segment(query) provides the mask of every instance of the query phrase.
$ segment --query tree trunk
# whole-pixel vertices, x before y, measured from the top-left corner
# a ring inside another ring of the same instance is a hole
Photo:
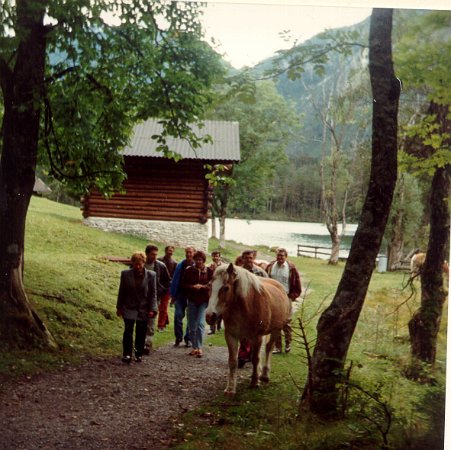
[[[348,350],[365,298],[387,221],[397,177],[397,116],[400,85],[394,74],[391,47],[392,9],[374,9],[371,17],[369,67],[373,94],[372,147],[372,165],[368,190],[359,223],[342,277],[331,305],[322,313],[317,326],[317,340],[313,354],[311,370],[304,391],[302,404],[307,405],[312,412],[324,417],[337,415],[338,388],[337,384],[341,379]]]
[[[212,210],[211,227],[212,233],[212,237],[216,239],[217,237],[216,221],[216,217],[213,211]]]
[[[335,228],[335,231],[331,232],[330,233],[332,245],[331,250],[331,254],[329,259],[328,264],[335,265],[337,264],[339,260],[340,242],[340,238],[337,230]]]
[[[23,0],[16,0],[19,29],[15,31],[21,40],[16,57],[14,69],[10,69],[4,61],[0,61],[0,81],[4,102],[4,112],[2,128],[2,152],[0,164],[0,341],[11,347],[55,347],[56,343],[28,301],[22,281],[26,216],[35,180],[35,171],[38,146],[38,138],[45,63],[45,31],[43,23],[45,8],[42,4]]]
[[[388,245],[387,260],[388,258],[388,271],[395,271],[400,265],[401,260],[403,259],[404,247],[403,231],[404,211],[404,178],[402,174],[399,181],[399,189],[398,193],[399,199],[399,207],[397,213],[392,217],[393,225],[393,234]]]
[[[219,238],[220,242],[219,243],[220,248],[222,249],[226,248],[225,233],[225,222],[226,218],[225,215],[221,215],[219,218],[220,231]]]
[[[431,210],[430,232],[425,261],[421,271],[421,306],[414,314],[409,323],[409,331],[411,343],[411,352],[413,360],[411,376],[415,376],[415,367],[419,367],[419,361],[428,363],[432,365],[435,364],[437,336],[439,331],[443,306],[447,295],[443,285],[443,264],[449,236],[449,218],[448,199],[450,183],[449,174],[451,166],[447,164],[446,168],[437,168],[433,178],[430,198]]]

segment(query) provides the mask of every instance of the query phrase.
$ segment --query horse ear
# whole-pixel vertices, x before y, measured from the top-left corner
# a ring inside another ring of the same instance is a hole
[[[227,273],[229,274],[230,277],[232,275],[234,271],[234,267],[232,263],[230,263],[227,269]]]

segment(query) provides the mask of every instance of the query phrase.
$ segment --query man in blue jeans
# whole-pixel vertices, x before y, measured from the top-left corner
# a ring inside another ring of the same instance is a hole
[[[186,292],[181,287],[181,281],[186,268],[195,264],[193,258],[195,251],[194,247],[189,246],[185,248],[185,259],[178,263],[175,270],[170,288],[172,302],[175,306],[174,319],[175,347],[178,347],[183,339],[185,342],[185,347],[191,347],[190,337],[189,336],[188,326],[187,324],[185,334],[183,337],[183,320],[185,316],[188,303]]]

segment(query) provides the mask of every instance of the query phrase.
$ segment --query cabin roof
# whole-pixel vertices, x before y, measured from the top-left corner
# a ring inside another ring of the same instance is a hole
[[[167,141],[170,151],[180,154],[184,158],[188,159],[207,160],[230,161],[240,161],[239,122],[223,121],[210,121],[206,120],[202,129],[195,125],[190,126],[194,133],[199,136],[211,135],[213,142],[205,144],[194,150],[186,140],[177,138],[168,137]],[[162,127],[156,119],[150,119],[146,121],[138,124],[134,128],[130,145],[125,147],[123,154],[126,156],[134,156],[164,158],[164,154],[156,150],[158,144],[156,140],[151,138],[154,135],[158,135],[162,132]]]

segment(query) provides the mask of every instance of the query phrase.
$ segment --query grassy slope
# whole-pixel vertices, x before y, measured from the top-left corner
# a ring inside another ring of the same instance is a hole
[[[29,210],[26,232],[24,281],[29,298],[61,347],[56,353],[22,352],[11,354],[0,352],[0,373],[4,374],[25,373],[32,372],[75,361],[86,356],[110,356],[119,354],[122,331],[122,321],[114,315],[120,273],[126,266],[116,263],[107,262],[103,257],[108,255],[119,256],[130,256],[134,250],[144,250],[147,241],[136,237],[104,232],[84,226],[80,210],[75,207],[59,204],[45,199],[33,197]],[[164,342],[171,339],[170,333],[159,333],[156,342]],[[181,258],[183,252],[178,250],[175,257]]]
[[[63,366],[87,356],[117,356],[120,352],[122,323],[115,315],[115,305],[120,272],[125,266],[104,261],[105,255],[126,256],[146,246],[146,240],[89,228],[81,225],[81,214],[78,209],[39,198],[32,198],[27,224],[24,280],[30,299],[60,345],[60,350],[53,353],[32,352],[0,353],[0,374],[13,376]],[[213,400],[212,405],[185,417],[188,425],[180,434],[181,448],[218,448],[235,446],[239,448],[333,448],[340,443],[358,441],[359,448],[371,447],[374,443],[365,432],[365,421],[339,422],[333,426],[296,420],[297,403],[307,372],[299,331],[297,326],[294,349],[291,354],[274,357],[272,385],[256,393],[246,389],[246,381],[240,381],[238,399],[225,402],[221,399]],[[426,396],[435,402],[443,400],[442,378],[444,373],[446,316],[443,321],[438,354],[439,384],[435,391],[407,380],[401,376],[409,354],[407,322],[419,299],[403,304],[409,293],[402,290],[404,275],[400,273],[374,273],[366,302],[348,357],[353,364],[352,379],[371,392],[375,392],[394,409],[394,441],[406,442],[416,433],[435,432],[427,421],[428,415],[417,406]],[[304,287],[309,289],[304,308],[298,313],[305,321],[309,339],[313,341],[318,309],[331,301],[344,266],[329,266],[323,261],[304,258],[291,258],[301,271]],[[156,334],[156,345],[172,341],[172,327],[170,332]],[[231,261],[240,251],[241,245],[234,243],[224,255]],[[224,345],[223,334],[210,338],[211,344]],[[381,415],[374,406],[373,416],[381,421]],[[183,258],[183,251],[177,249],[176,260]],[[373,430],[371,436],[380,438],[380,434]],[[211,249],[216,247],[217,241],[211,241]]]

